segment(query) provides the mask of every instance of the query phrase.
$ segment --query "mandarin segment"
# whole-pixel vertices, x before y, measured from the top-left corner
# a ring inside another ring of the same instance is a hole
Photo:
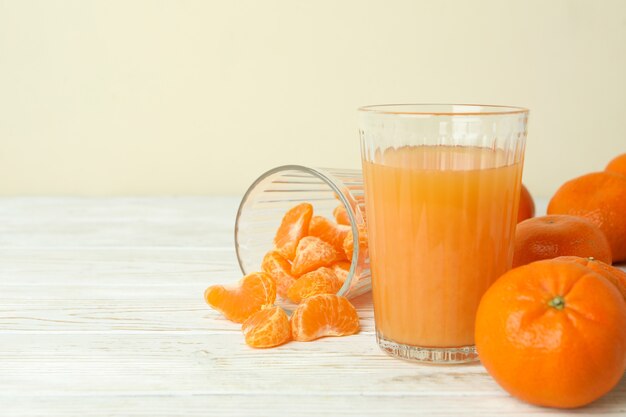
[[[351,228],[348,226],[337,224],[321,216],[314,216],[310,223],[308,236],[315,236],[328,243],[331,244],[337,253],[338,257],[345,259],[345,256],[343,248],[343,243],[347,235]]]
[[[476,347],[482,363],[493,378],[513,396],[536,405],[564,408],[580,407],[597,399],[612,389],[620,380],[626,368],[626,303],[616,287],[596,272],[576,263],[551,259],[535,262],[510,270],[498,279],[484,294],[479,305],[476,317],[475,337]]]
[[[310,341],[327,336],[344,336],[357,333],[360,329],[358,315],[356,310],[348,300],[344,297],[331,294],[321,294],[309,298],[299,305],[293,313],[291,318],[291,322],[293,339],[299,341]]]
[[[289,319],[287,315],[283,309],[277,306],[273,306],[259,311],[253,314],[243,323],[242,328],[246,344],[255,348],[268,348],[278,346],[288,342],[291,338],[291,327]]]
[[[626,260],[626,176],[612,172],[606,171],[592,173],[578,177],[567,182],[560,187],[550,201],[547,210],[548,214],[566,214],[584,217],[590,220],[604,232],[611,246],[612,258],[614,262]]]
[[[550,215],[531,218],[517,224],[514,243],[513,267],[524,265],[534,261],[562,256],[570,256],[593,257],[607,263],[611,263],[611,251],[609,242],[603,232],[589,220],[582,217],[566,215]]]
[[[308,236],[302,238],[298,244],[293,262],[291,271],[293,276],[298,276],[317,269],[323,266],[327,266],[336,260],[336,252],[331,245],[316,237],[312,236]]]
[[[270,251],[265,256],[262,262],[261,269],[272,277],[275,282],[278,295],[283,298],[287,298],[287,292],[296,280],[290,273],[291,269],[291,265],[288,260],[281,255],[278,251]]]
[[[357,229],[358,229],[359,239],[359,250],[362,254],[361,256],[367,257],[368,248],[368,244],[367,229],[365,225],[359,225]],[[347,234],[343,244],[344,253],[349,261],[352,261],[353,257],[354,243],[354,238],[351,228]]]
[[[288,298],[294,302],[299,303],[303,300],[319,294],[335,294],[341,287],[342,283],[332,269],[326,267],[322,267],[314,271],[309,272],[301,276],[288,290]]]
[[[274,244],[276,249],[281,255],[290,260],[294,259],[296,248],[300,239],[308,234],[309,224],[313,214],[313,206],[308,203],[302,203],[295,206],[286,212],[276,233],[274,240]]]
[[[331,267],[333,271],[342,284],[344,283],[347,278],[348,277],[351,265],[351,262],[345,261],[339,261],[332,264]]]
[[[214,285],[209,287],[205,290],[204,297],[207,304],[216,310],[220,311],[226,318],[237,323],[241,323],[246,320],[249,316],[265,307],[273,304],[276,297],[276,286],[273,279],[266,272],[255,272],[244,277],[236,284],[228,286],[218,285]]]
[[[347,211],[343,205],[338,205],[333,211],[333,215],[336,221],[339,225],[350,225],[350,220]]]

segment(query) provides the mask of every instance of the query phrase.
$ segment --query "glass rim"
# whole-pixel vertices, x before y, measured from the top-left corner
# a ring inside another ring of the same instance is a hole
[[[529,109],[524,107],[503,105],[479,104],[443,103],[407,103],[403,104],[382,104],[361,106],[356,110],[359,112],[383,115],[428,116],[497,116],[504,115],[525,114],[529,114]],[[444,111],[444,107],[449,107],[451,111]],[[459,108],[458,111],[455,107]]]

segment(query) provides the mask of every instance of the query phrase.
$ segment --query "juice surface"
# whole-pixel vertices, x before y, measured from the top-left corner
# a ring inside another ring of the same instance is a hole
[[[505,151],[473,147],[447,146],[406,146],[377,152],[372,161],[363,161],[363,167],[366,185],[368,229],[376,328],[383,337],[399,343],[425,347],[456,347],[473,345],[474,319],[480,298],[493,281],[510,268],[521,180],[521,163],[508,163]]]

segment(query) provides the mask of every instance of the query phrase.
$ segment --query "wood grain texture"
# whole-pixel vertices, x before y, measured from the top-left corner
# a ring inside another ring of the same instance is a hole
[[[345,338],[329,338],[311,343],[291,343],[275,349],[255,350],[245,345],[239,327],[207,308],[201,297],[206,286],[238,279],[240,275],[232,245],[232,230],[238,198],[181,198],[0,198],[0,416],[222,416],[292,416],[349,415],[358,416],[471,415],[484,416],[626,414],[626,378],[610,394],[585,409],[565,412],[530,406],[510,397],[488,376],[480,364],[461,366],[423,366],[389,358],[376,347],[370,294],[354,300],[361,317],[362,333]]]

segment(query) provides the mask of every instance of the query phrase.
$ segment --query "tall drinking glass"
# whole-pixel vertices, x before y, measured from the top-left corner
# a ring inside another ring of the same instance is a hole
[[[363,171],[366,191],[366,207],[377,340],[380,347],[392,356],[430,363],[458,363],[477,360],[474,345],[474,328],[475,314],[482,295],[497,278],[511,267],[514,235],[520,193],[528,111],[522,108],[497,106],[440,104],[366,106],[358,109]]]

